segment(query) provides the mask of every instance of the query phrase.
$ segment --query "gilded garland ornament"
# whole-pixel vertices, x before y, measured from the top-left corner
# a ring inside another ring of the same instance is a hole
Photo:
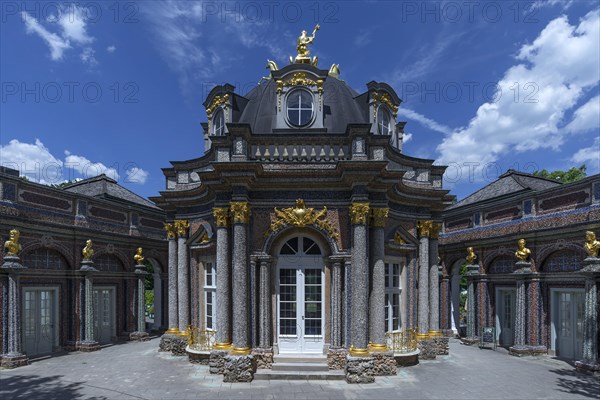
[[[231,202],[230,205],[231,214],[233,215],[233,222],[235,223],[248,224],[250,216],[250,208],[248,202]]]
[[[229,209],[225,207],[223,208],[213,208],[213,216],[217,227],[228,227],[229,225]]]
[[[378,104],[383,104],[387,106],[392,112],[394,120],[395,118],[396,120],[398,110],[398,106],[395,105],[392,100],[389,94],[384,92],[385,93],[378,94],[380,93],[373,93],[373,100]],[[377,107],[374,107],[374,118],[376,118],[376,111]]]
[[[372,216],[372,225],[373,227],[384,228],[386,223],[387,218],[389,213],[389,208],[373,208],[371,218]]]
[[[276,220],[272,222],[269,229],[265,234],[266,237],[273,232],[275,232],[284,227],[289,225],[302,228],[307,226],[314,225],[320,229],[327,232],[331,238],[335,239],[339,236],[337,232],[326,218],[327,213],[327,209],[325,206],[321,211],[317,211],[313,208],[306,208],[305,204],[303,199],[297,199],[295,207],[280,209],[274,208],[276,216]]]
[[[85,246],[82,250],[83,260],[86,261],[91,261],[92,257],[93,257],[94,251],[92,247],[93,244],[91,239],[88,239]]]
[[[369,215],[369,203],[352,203],[350,209],[351,224],[367,224],[368,219]]]
[[[16,229],[12,229],[9,234],[9,239],[4,243],[4,247],[6,250],[8,256],[18,256],[18,255],[22,248],[21,244],[19,244],[20,232]]]
[[[525,246],[526,244],[525,239],[519,239],[518,242],[518,248],[516,252],[515,251],[515,256],[518,260],[519,261],[528,261],[529,257],[530,257],[531,251],[527,248]]]
[[[210,118],[215,110],[219,107],[227,104],[227,103],[229,99],[229,94],[226,94],[222,96],[216,95],[210,104],[209,107],[206,108],[206,112],[209,117]]]
[[[134,256],[134,260],[136,264],[137,265],[141,265],[143,262],[145,258],[144,257],[142,254],[143,250],[142,247],[138,247]]]
[[[167,235],[167,239],[172,239],[176,238],[176,231],[175,224],[173,223],[164,223],[164,228],[166,231]]]
[[[417,222],[417,227],[418,235],[422,237],[429,237],[433,227],[433,221],[431,220],[420,220],[418,221]]]
[[[600,241],[597,240],[596,237],[595,233],[591,231],[587,231],[586,234],[586,242],[584,246],[590,258],[591,257],[598,257],[598,254],[600,250]]]
[[[475,262],[477,258],[476,253],[475,255],[474,248],[472,247],[467,247],[467,253],[466,260],[469,265],[473,265]]]
[[[190,226],[189,221],[187,220],[175,220],[174,222],[175,228],[179,237],[183,237],[187,236],[188,230]]]

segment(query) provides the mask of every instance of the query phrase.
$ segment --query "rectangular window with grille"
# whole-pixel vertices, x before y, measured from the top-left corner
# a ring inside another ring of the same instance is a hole
[[[204,263],[204,312],[205,319],[204,317],[205,328],[208,330],[213,330],[217,327],[215,326],[216,306],[216,268],[215,263],[211,260]]]
[[[401,268],[399,263],[385,263],[385,324],[387,332],[400,330],[401,325],[400,310],[400,301],[401,287],[400,280]]]

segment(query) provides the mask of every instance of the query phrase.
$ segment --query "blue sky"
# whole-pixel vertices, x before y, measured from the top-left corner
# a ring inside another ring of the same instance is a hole
[[[548,1],[352,2],[99,2],[71,3],[6,1],[1,3],[0,48],[2,92],[0,118],[0,164],[19,168],[28,178],[48,184],[107,172],[133,191],[148,197],[165,188],[161,169],[171,161],[195,158],[203,154],[201,122],[207,119],[201,102],[213,85],[230,82],[242,96],[269,72],[264,69],[268,58],[283,66],[294,53],[296,39],[302,29],[311,32],[317,22],[321,27],[310,53],[318,56],[321,69],[339,62],[343,79],[356,90],[363,93],[369,80],[389,82],[404,101],[397,119],[408,121],[404,154],[435,159],[438,164],[449,165],[444,184],[460,199],[486,184],[510,168],[531,172],[537,169],[563,169],[586,163],[589,175],[600,171],[600,13],[597,1]]]

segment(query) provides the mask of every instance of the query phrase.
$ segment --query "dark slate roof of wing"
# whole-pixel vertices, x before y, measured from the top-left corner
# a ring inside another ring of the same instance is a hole
[[[489,184],[467,197],[449,207],[448,210],[468,205],[516,192],[525,191],[537,191],[547,189],[561,185],[559,182],[516,171],[511,169],[501,176],[495,181]]]
[[[329,76],[324,82],[323,93],[323,109],[325,116],[324,125],[328,133],[345,133],[348,123],[369,123],[368,116],[368,103],[354,99],[360,95],[344,82]],[[276,115],[277,97],[274,79],[253,88],[245,97],[249,100],[238,122],[249,124],[253,133],[261,134],[266,133],[271,133]],[[281,108],[286,107],[282,100]]]
[[[117,199],[153,208],[158,209],[156,205],[150,201],[136,194],[120,185],[113,179],[103,174],[97,176],[79,181],[64,187],[63,190],[94,197],[109,199]]]

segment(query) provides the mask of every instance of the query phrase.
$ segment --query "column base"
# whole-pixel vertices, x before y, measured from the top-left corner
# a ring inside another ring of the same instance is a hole
[[[390,376],[397,375],[397,364],[393,352],[374,352],[372,354],[374,366],[373,371],[373,376]]]
[[[81,341],[77,342],[76,347],[78,351],[87,352],[91,352],[100,350],[100,345],[98,342],[94,341]]]
[[[239,382],[251,382],[254,378],[254,374],[256,370],[256,363],[254,357],[251,355],[243,355],[241,356],[229,355],[224,357],[225,364],[224,371],[224,377],[223,382],[230,382],[234,383]]]
[[[480,338],[475,336],[471,337],[465,337],[460,339],[462,344],[466,345],[471,346],[479,345],[480,341]]]
[[[249,347],[234,347],[230,352],[231,355],[234,356],[246,356],[250,354],[251,350],[251,348]]]
[[[209,372],[212,374],[216,374],[223,375],[225,372],[225,357],[229,355],[229,352],[226,350],[218,350],[214,349],[210,352],[209,365]]]
[[[374,372],[374,361],[372,357],[356,357],[348,355],[346,359],[346,365],[345,370],[346,382],[354,384],[359,383],[372,383],[375,381]]]
[[[575,362],[576,371],[592,375],[600,375],[600,363],[597,361],[581,360]]]
[[[367,348],[362,349],[351,346],[349,350],[349,352],[350,356],[355,357],[369,357],[370,354]]]
[[[440,336],[436,336],[438,337],[433,337],[432,340],[434,342],[436,350],[436,354],[439,355],[448,355],[449,353],[449,339],[448,337]]]
[[[344,348],[329,348],[327,354],[327,362],[329,370],[341,370],[345,369],[346,365],[346,358],[348,354],[348,350]]]
[[[437,354],[437,347],[435,341],[430,339],[426,340],[422,340],[418,341],[417,346],[420,352],[419,357],[420,360],[431,360],[436,358]]]
[[[367,349],[370,353],[379,352],[387,352],[388,350],[387,345],[385,344],[377,344],[369,343]]]
[[[27,356],[21,353],[12,353],[8,354],[4,354],[0,355],[0,367],[8,369],[12,369],[28,365],[29,360]]]
[[[226,350],[228,351],[233,349],[233,346],[231,342],[227,343],[215,343],[214,347],[213,345],[213,350]]]
[[[179,329],[176,327],[174,328],[170,328],[164,333],[169,334],[177,334],[179,333]]]
[[[177,335],[165,333],[161,337],[159,348],[160,352],[166,351],[167,352],[171,351],[173,355],[178,356],[186,356],[186,348],[188,344],[187,339],[188,338]]]
[[[443,336],[442,331],[438,330],[429,330],[428,335],[431,338]]]
[[[546,346],[542,346],[520,345],[516,345],[509,347],[509,354],[515,356],[519,357],[528,356],[535,356],[547,354],[547,350]]]
[[[272,348],[255,348],[251,350],[251,355],[255,358],[256,364],[257,369],[271,369],[272,367],[274,354]]]
[[[129,335],[129,340],[132,341],[136,341],[141,342],[150,340],[148,332],[138,331],[134,331],[136,332],[131,332]]]
[[[415,338],[418,340],[416,341],[427,340],[429,339],[429,334],[427,333],[416,333]]]

